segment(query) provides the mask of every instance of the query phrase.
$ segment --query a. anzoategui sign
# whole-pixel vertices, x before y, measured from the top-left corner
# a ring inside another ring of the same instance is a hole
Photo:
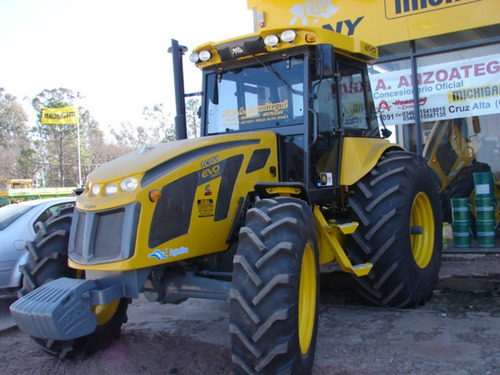
[[[439,120],[445,118],[457,118],[490,114],[500,113],[500,54],[486,56],[426,66],[418,67],[418,90],[420,118],[422,122]],[[414,102],[412,84],[413,79],[410,69],[406,69],[369,75],[376,108],[382,111],[382,118],[386,124],[405,124],[415,122]]]

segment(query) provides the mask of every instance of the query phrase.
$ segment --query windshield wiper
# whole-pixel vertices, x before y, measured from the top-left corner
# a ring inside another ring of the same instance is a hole
[[[299,95],[299,94],[283,77],[273,68],[269,65],[267,65],[260,60],[254,55],[252,57],[279,79],[285,86],[291,90],[293,94],[295,94]]]

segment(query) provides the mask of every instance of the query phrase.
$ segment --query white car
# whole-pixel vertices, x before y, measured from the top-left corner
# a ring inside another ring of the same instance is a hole
[[[44,222],[52,216],[52,211],[58,211],[70,205],[74,207],[76,197],[66,197],[64,198],[53,198],[38,200],[27,201],[17,204],[8,205],[0,208],[0,293],[10,293],[18,289],[21,285],[22,276],[19,270],[19,266],[25,263],[28,252],[25,247],[26,242],[34,240],[36,232],[35,224],[40,221]]]

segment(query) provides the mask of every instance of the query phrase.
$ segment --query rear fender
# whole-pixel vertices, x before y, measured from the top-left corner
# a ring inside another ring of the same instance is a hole
[[[340,184],[346,186],[353,185],[374,168],[381,156],[388,150],[404,150],[400,145],[394,144],[382,138],[365,138],[345,137],[343,143],[341,165],[341,169]]]

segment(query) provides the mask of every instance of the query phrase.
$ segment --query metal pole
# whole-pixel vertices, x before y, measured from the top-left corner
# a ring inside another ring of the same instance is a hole
[[[414,105],[416,138],[416,153],[422,156],[422,131],[420,114],[419,110],[420,108],[419,104],[418,81],[417,66],[415,54],[416,50],[414,41],[411,41],[410,44],[411,51],[410,58],[411,61],[412,81]]]
[[[185,99],[183,75],[182,60],[183,53],[187,51],[187,48],[179,45],[177,40],[172,39],[172,46],[167,50],[173,54],[173,58],[174,86],[176,106],[175,127],[177,140],[187,138],[187,133],[185,107]]]
[[[80,130],[79,117],[77,120],[77,140],[78,144],[77,148],[78,152],[78,167],[79,179],[79,183],[78,187],[82,187],[82,183],[81,166],[81,159],[80,140]]]

